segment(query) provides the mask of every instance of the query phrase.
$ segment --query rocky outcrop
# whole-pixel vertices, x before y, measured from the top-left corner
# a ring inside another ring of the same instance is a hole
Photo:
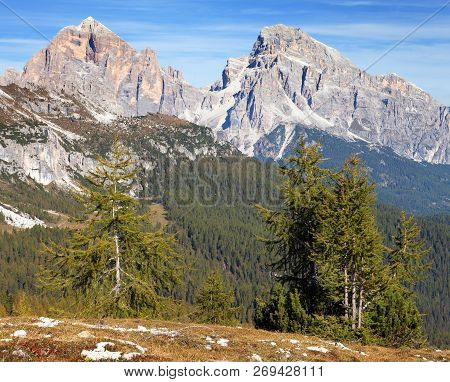
[[[58,92],[76,96],[81,95],[96,105],[111,113],[127,116],[144,115],[148,113],[162,112],[179,115],[185,110],[193,109],[200,100],[202,92],[185,83],[180,73],[172,68],[165,70],[159,67],[154,50],[148,49],[138,52],[118,36],[93,18],[89,17],[76,26],[65,27],[54,37],[48,47],[40,51],[29,60],[18,82],[22,86],[29,84],[37,85]]]

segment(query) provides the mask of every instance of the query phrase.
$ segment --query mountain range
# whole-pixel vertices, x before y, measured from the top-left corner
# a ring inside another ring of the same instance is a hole
[[[396,205],[414,213],[446,212],[450,210],[448,153],[450,120],[448,107],[441,105],[424,91],[395,75],[372,76],[357,68],[337,51],[315,40],[299,29],[280,25],[262,29],[248,57],[229,59],[220,79],[207,88],[196,88],[188,84],[177,69],[160,67],[151,48],[138,52],[101,23],[89,17],[76,26],[68,26],[59,31],[46,48],[36,53],[28,62],[21,73],[9,69],[0,78],[0,171],[5,179],[13,175],[26,182],[76,189],[78,180],[95,165],[95,155],[105,154],[114,136],[120,136],[129,144],[144,174],[162,173],[161,161],[194,160],[201,157],[253,156],[260,160],[283,161],[292,151],[292,147],[302,134],[309,141],[322,141],[326,167],[336,167],[351,153],[358,153],[367,165],[381,201]],[[152,181],[147,180],[137,187],[146,190]],[[8,215],[16,211],[10,207]]]
[[[317,129],[349,141],[364,141],[371,145],[390,148],[400,156],[419,161],[449,164],[450,121],[449,108],[440,104],[423,90],[394,74],[373,76],[358,68],[336,50],[317,41],[299,29],[282,25],[263,28],[248,56],[229,59],[220,79],[207,88],[202,89],[189,85],[177,69],[160,67],[154,50],[146,49],[139,52],[95,19],[88,17],[77,26],[68,26],[59,31],[46,48],[36,53],[25,66],[23,72],[7,71],[0,79],[0,85],[16,84],[21,87],[38,87],[57,94],[74,97],[86,106],[100,122],[108,123],[118,116],[141,116],[151,113],[169,114],[211,128],[219,140],[229,141],[244,154],[261,157],[282,158],[299,125]]]

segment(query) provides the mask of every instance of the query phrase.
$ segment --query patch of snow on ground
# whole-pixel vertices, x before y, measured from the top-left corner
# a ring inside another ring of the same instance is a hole
[[[82,350],[81,355],[87,359],[92,361],[109,360],[119,360],[121,356],[121,352],[113,352],[105,349],[108,346],[114,346],[114,343],[110,342],[99,342],[94,350]]]
[[[286,358],[290,358],[291,354],[289,350],[287,349],[279,348],[276,352],[276,353],[283,354],[284,354]]]
[[[208,350],[212,350],[212,349],[211,345],[207,344],[206,346],[205,344],[205,349]]]
[[[290,339],[289,342],[293,344],[298,344],[299,342],[299,340],[294,339]]]
[[[303,356],[306,357],[309,355],[306,353],[302,353]]]
[[[12,355],[23,357],[29,357],[28,353],[27,353],[21,349],[17,349],[12,352]]]
[[[262,360],[261,356],[255,353],[253,353],[251,359],[252,361],[257,362],[262,362]]]
[[[72,325],[77,325],[82,326],[93,329],[106,330],[110,330],[120,332],[141,332],[150,333],[154,335],[161,335],[163,336],[174,337],[180,334],[174,330],[170,330],[164,327],[158,328],[147,328],[143,326],[137,326],[137,328],[129,328],[115,327],[104,325],[96,325],[84,323],[75,323]]]
[[[136,356],[142,355],[146,353],[147,349],[131,341],[126,340],[116,339],[116,341],[120,342],[120,343],[128,345],[133,346],[137,349],[137,352],[133,352],[125,353],[121,356],[126,360],[130,360],[134,358]]]
[[[317,346],[310,346],[305,349],[309,350],[323,353],[328,353],[329,351],[329,350],[323,347]]]
[[[0,342],[10,342],[13,340],[9,338],[4,338],[6,339],[0,339]]]
[[[13,226],[26,229],[31,228],[36,225],[40,225],[45,226],[44,222],[40,220],[25,213],[19,211],[13,207],[6,204],[2,204],[4,205],[0,205],[0,212],[4,215],[6,223]]]
[[[341,349],[341,350],[352,351],[354,350],[352,350],[343,344],[339,342],[329,342],[329,344],[333,345]]]
[[[27,332],[24,330],[17,330],[12,334],[10,335],[13,337],[25,337],[27,336]]]
[[[40,317],[39,320],[39,322],[33,324],[36,326],[41,327],[54,327],[60,324],[61,322],[61,321],[54,319],[46,317]]]
[[[223,347],[227,347],[228,345],[229,340],[224,338],[220,338],[216,343],[221,346]]]

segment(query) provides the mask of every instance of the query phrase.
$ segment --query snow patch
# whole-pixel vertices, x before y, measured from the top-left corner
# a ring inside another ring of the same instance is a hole
[[[41,220],[31,216],[25,213],[21,212],[15,208],[6,204],[0,205],[0,212],[5,216],[5,220],[7,224],[20,228],[26,229],[31,228],[37,225],[45,226],[45,223]]]
[[[329,351],[329,350],[323,347],[317,346],[312,346],[305,348],[308,350],[324,353],[328,353]]]
[[[290,358],[291,354],[291,352],[287,349],[280,348],[276,351],[276,353],[283,354],[284,354],[286,358]]]
[[[21,349],[17,349],[12,352],[12,355],[23,357],[29,357],[28,353],[27,353]]]
[[[255,362],[262,362],[262,357],[259,355],[255,353],[253,353],[251,357],[251,360]]]
[[[299,342],[299,340],[294,339],[290,339],[289,342],[293,344],[298,344]]]
[[[12,334],[10,335],[13,337],[18,337],[22,338],[27,336],[27,332],[24,330],[17,330]]]
[[[167,336],[172,338],[180,334],[174,330],[170,330],[164,327],[160,328],[147,328],[143,326],[137,326],[137,328],[131,328],[113,327],[105,325],[96,325],[84,323],[73,323],[73,325],[77,325],[82,326],[93,329],[106,330],[110,330],[120,332],[135,332],[150,333],[154,335]]]
[[[39,320],[39,322],[32,324],[39,327],[53,327],[57,326],[62,322],[55,319],[50,318],[46,317],[40,317]]]
[[[223,347],[227,347],[228,345],[229,340],[224,338],[220,338],[216,343],[221,346]]]
[[[114,343],[110,342],[99,342],[94,350],[83,350],[81,353],[82,356],[88,360],[94,361],[107,360],[119,360],[121,357],[121,352],[113,352],[105,349],[108,346],[114,347]]]

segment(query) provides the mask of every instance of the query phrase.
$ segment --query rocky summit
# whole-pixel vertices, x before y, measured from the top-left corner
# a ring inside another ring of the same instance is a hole
[[[99,22],[89,17],[76,26],[68,26],[59,31],[48,46],[34,55],[27,63],[22,73],[7,71],[0,79],[0,86],[13,84],[32,89],[38,87],[54,94],[75,97],[88,109],[93,109],[97,120],[107,124],[118,116],[143,116],[149,113],[169,114],[212,129],[219,140],[229,141],[242,152],[250,156],[282,158],[299,129],[313,128],[349,141],[362,141],[372,145],[390,148],[397,154],[406,158],[434,163],[450,164],[449,153],[450,127],[449,108],[440,104],[424,91],[396,75],[373,76],[358,68],[336,50],[317,41],[299,29],[282,25],[267,27],[262,30],[248,56],[229,59],[220,79],[206,89],[198,89],[188,84],[177,69],[160,67],[154,51],[147,49],[139,52]]]

